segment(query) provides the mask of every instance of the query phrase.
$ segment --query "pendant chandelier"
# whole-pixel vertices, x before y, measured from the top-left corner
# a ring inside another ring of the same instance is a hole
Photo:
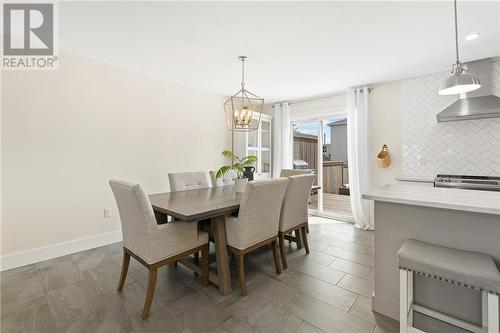
[[[259,125],[261,115],[264,102],[264,99],[257,96],[245,89],[244,76],[246,56],[240,56],[239,58],[242,63],[242,75],[241,88],[238,92],[227,99],[224,104],[224,107],[229,128],[234,131],[242,131],[247,132],[257,130]]]
[[[456,57],[456,62],[452,66],[451,72],[453,75],[449,77],[440,84],[439,90],[439,94],[444,95],[451,95],[464,93],[476,90],[480,88],[481,86],[479,78],[472,74],[466,73],[467,65],[462,64],[459,60],[458,41],[457,13],[457,0],[454,0],[455,35]]]

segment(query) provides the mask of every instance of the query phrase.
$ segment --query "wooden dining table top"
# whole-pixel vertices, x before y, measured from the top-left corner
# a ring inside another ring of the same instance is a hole
[[[197,221],[227,214],[230,214],[238,211],[243,194],[236,193],[234,186],[222,186],[202,189],[173,192],[166,192],[149,195],[150,200],[154,210],[160,213],[172,216],[178,220],[189,221]]]

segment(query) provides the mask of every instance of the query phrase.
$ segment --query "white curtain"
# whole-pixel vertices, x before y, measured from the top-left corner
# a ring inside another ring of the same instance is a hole
[[[354,219],[357,227],[367,230],[373,230],[374,226],[373,205],[372,201],[362,199],[362,194],[367,192],[368,188],[368,166],[369,162],[368,147],[368,109],[369,87],[355,88],[348,91],[348,112],[347,110],[348,146],[349,180],[351,205]]]
[[[291,131],[291,121],[290,108],[288,102],[284,102],[282,103],[278,103],[274,105],[274,109],[273,150],[273,177],[279,177],[281,169],[288,168],[292,168],[292,154]]]

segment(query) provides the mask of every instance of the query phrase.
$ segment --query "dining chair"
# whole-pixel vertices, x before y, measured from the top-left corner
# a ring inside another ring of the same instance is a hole
[[[234,253],[237,263],[239,276],[240,294],[243,296],[247,295],[246,283],[244,269],[244,256],[250,252],[269,244],[272,244],[273,256],[277,275],[281,273],[281,269],[278,256],[278,250],[277,239],[281,207],[288,182],[288,178],[278,178],[280,179],[250,181],[247,185],[241,201],[239,212],[237,217],[226,217],[225,221],[228,247],[230,252]]]
[[[154,294],[158,268],[162,266],[176,262],[184,257],[202,251],[202,281],[204,286],[208,285],[208,234],[198,230],[196,223],[178,222],[158,225],[149,198],[140,185],[112,179],[109,183],[113,192],[119,211],[122,228],[123,249],[124,254],[121,274],[117,289],[121,291],[124,285],[131,255],[149,270],[148,284],[142,316],[145,320],[149,315]]]
[[[280,177],[287,177],[304,174],[312,174],[312,171],[310,170],[298,169],[282,169],[280,173]]]
[[[216,178],[216,171],[209,171],[212,187],[225,186],[231,186],[235,184],[235,179],[237,178],[236,173],[232,170],[230,170],[230,171],[220,178]]]
[[[287,268],[287,263],[284,242],[285,237],[288,238],[290,233],[295,232],[297,244],[302,243],[307,254],[309,254],[309,249],[306,228],[308,221],[308,202],[311,189],[316,175],[310,174],[304,174],[288,177],[289,181],[284,197],[280,217],[278,238],[282,262],[284,268]]]
[[[209,176],[207,172],[180,172],[176,173],[169,173],[168,175],[170,186],[171,192],[174,192],[191,190],[207,188],[211,187],[211,182]]]

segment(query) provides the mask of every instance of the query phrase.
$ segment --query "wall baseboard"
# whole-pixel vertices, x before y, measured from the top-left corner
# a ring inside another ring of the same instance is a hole
[[[0,257],[0,271],[3,271],[55,258],[94,248],[103,246],[118,242],[122,240],[122,235],[121,230],[117,231],[106,233],[51,245],[28,250],[6,255]]]

